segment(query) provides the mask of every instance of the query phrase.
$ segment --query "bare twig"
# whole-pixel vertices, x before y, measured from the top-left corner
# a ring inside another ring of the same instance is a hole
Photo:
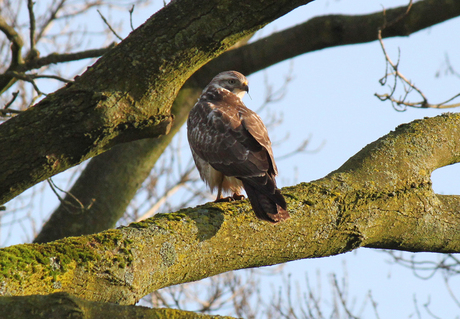
[[[293,75],[294,69],[294,65],[291,60],[288,72],[285,76],[283,84],[279,88],[275,90],[273,89],[273,85],[269,83],[267,73],[264,73],[264,83],[266,92],[265,93],[265,98],[263,103],[257,108],[256,112],[259,113],[270,104],[282,100],[285,96],[290,82],[294,79]]]
[[[432,312],[429,307],[431,302],[430,297],[428,297],[428,299],[426,303],[425,302],[424,307],[429,315],[434,318],[437,319],[441,319],[441,318],[432,313]]]
[[[33,9],[34,4],[33,0],[28,0],[28,6],[27,4],[29,16],[29,27],[30,47],[29,57],[32,61],[33,60],[37,57],[38,53],[36,50],[35,45],[35,32],[36,24],[35,17]]]
[[[3,111],[5,111],[13,104],[17,97],[19,93],[19,91],[17,91],[12,93],[13,97],[8,103],[4,106]],[[14,113],[13,111],[12,113]]]
[[[132,17],[135,6],[134,3],[129,11],[130,17],[130,25],[132,32],[134,29],[133,25],[133,21]]]
[[[47,180],[53,193],[55,194],[60,202],[64,204],[63,206],[68,210],[69,214],[73,212],[67,209],[68,206],[70,206],[79,209],[80,211],[84,211],[90,209],[96,200],[94,198],[89,205],[85,207],[81,201],[72,194],[60,188],[53,182],[51,178],[47,179]],[[71,201],[67,201],[60,196],[56,190],[56,189],[64,193],[72,198],[76,203],[77,201],[78,206],[74,205]]]
[[[34,89],[39,96],[44,95],[48,95],[40,91],[34,80],[36,77],[33,76],[35,75],[31,75],[19,72],[11,71],[9,71],[4,73],[4,75],[9,76],[31,83],[34,88]]]
[[[191,165],[187,170],[187,171],[183,173],[179,181],[173,186],[166,190],[163,196],[159,198],[155,204],[144,214],[136,219],[136,222],[143,220],[150,217],[154,215],[163,204],[175,193],[183,187],[186,183],[190,181],[190,175],[194,169],[194,165]]]
[[[51,24],[51,23],[57,19],[57,14],[63,7],[66,0],[60,0],[57,4],[55,8],[50,8],[48,18],[44,20],[44,21],[41,25],[38,33],[36,34],[35,39],[35,43],[37,43],[44,35],[46,31]]]
[[[445,60],[443,63],[445,66],[444,73],[446,75],[453,75],[460,79],[460,73],[456,71],[450,61],[449,55],[446,52],[445,56]],[[444,66],[441,66],[441,69],[437,71],[435,76],[438,77],[440,77],[442,72],[442,69]]]
[[[10,75],[28,82],[30,82],[36,79],[43,78],[54,79],[66,83],[70,82],[70,80],[60,77],[61,76],[51,75],[39,74],[31,73],[27,74],[19,72],[11,71],[7,71],[9,72],[5,72],[5,75]],[[39,92],[42,94],[44,93]]]
[[[421,319],[421,316],[420,311],[418,307],[418,304],[415,293],[413,296],[414,306],[418,319]]]
[[[459,308],[460,308],[460,302],[459,300],[453,291],[449,283],[449,278],[446,274],[442,274],[444,275],[443,278],[448,292],[452,299]]]
[[[345,311],[349,318],[355,319],[359,319],[359,318],[353,315],[349,309],[347,305],[347,302],[346,297],[343,291],[341,291],[341,290],[336,277],[336,274],[332,274],[332,285],[336,290],[337,291],[339,300],[344,310]],[[346,282],[344,285],[344,290],[346,290]]]
[[[427,98],[422,91],[410,80],[403,75],[399,70],[399,55],[398,58],[398,62],[394,63],[389,56],[385,48],[382,37],[382,31],[386,28],[398,22],[409,14],[409,12],[412,6],[412,0],[410,0],[406,11],[401,15],[392,21],[388,22],[385,20],[384,24],[378,31],[378,39],[384,55],[386,63],[386,71],[384,76],[378,81],[382,86],[386,85],[389,76],[394,76],[394,82],[392,86],[389,86],[390,90],[390,93],[380,94],[375,93],[374,95],[382,101],[390,100],[395,110],[400,111],[405,111],[407,107],[422,108],[436,108],[441,109],[459,107],[460,103],[448,104],[450,102],[460,96],[460,93],[450,98],[443,102],[434,104],[429,103]],[[417,102],[411,102],[406,100],[412,91],[416,91],[422,100]],[[404,92],[403,96],[398,98],[394,97],[398,83],[402,84]],[[384,9],[384,17],[386,17]]]
[[[311,135],[309,137],[303,140],[298,147],[291,151],[286,154],[277,157],[276,159],[279,160],[283,160],[298,154],[301,153],[310,153],[310,154],[319,152],[323,147],[325,145],[325,141],[324,141],[315,149],[311,150],[307,149],[311,139]]]
[[[378,305],[376,301],[373,298],[371,291],[369,291],[368,296],[371,302],[372,307],[374,311],[374,313],[377,319],[380,319],[380,317],[377,310],[377,305]]]
[[[392,261],[397,264],[412,270],[414,275],[418,278],[426,280],[431,278],[437,273],[442,271],[444,275],[452,276],[460,274],[460,260],[451,254],[447,254],[438,261],[428,260],[424,260],[420,261],[416,260],[414,256],[411,258],[405,258],[403,253],[398,254],[392,251],[386,251],[392,257]]]
[[[38,59],[33,61],[26,62],[22,68],[20,67],[16,70],[24,72],[33,69],[37,69],[47,65],[61,63],[76,61],[89,58],[95,58],[101,56],[116,46],[116,43],[112,43],[107,47],[99,49],[81,51],[79,52],[57,54],[59,53],[53,53],[47,56]]]
[[[406,11],[399,16],[395,19],[389,22],[386,19],[386,11],[387,10],[383,9],[384,23],[380,30],[382,30],[395,24],[400,21],[408,15],[410,10],[411,10],[413,2],[413,0],[410,0],[408,5]]]
[[[99,10],[97,10],[97,11],[102,19],[103,19],[104,22],[116,37],[121,41],[123,40],[123,38],[119,36],[116,32],[111,26]]]

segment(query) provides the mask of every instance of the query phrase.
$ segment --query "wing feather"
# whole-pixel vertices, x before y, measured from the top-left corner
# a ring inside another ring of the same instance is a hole
[[[191,112],[189,127],[193,127],[188,136],[191,146],[195,153],[217,170],[228,176],[245,177],[262,176],[271,170],[275,173],[276,169],[272,158],[271,145],[266,128],[258,116],[253,112],[245,107],[239,98],[229,95],[220,100],[211,102],[199,101]]]

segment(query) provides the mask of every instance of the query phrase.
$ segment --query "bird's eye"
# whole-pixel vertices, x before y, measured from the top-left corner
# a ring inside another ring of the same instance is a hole
[[[228,83],[232,85],[236,83],[236,80],[232,79],[230,79],[229,78]]]

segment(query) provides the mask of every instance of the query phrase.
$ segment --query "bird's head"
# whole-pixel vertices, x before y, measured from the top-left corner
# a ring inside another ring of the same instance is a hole
[[[241,99],[243,98],[245,93],[249,92],[248,81],[246,77],[242,74],[236,71],[225,71],[227,72],[222,72],[215,76],[209,84],[208,87],[212,86],[218,88],[222,88],[227,90],[237,95]]]

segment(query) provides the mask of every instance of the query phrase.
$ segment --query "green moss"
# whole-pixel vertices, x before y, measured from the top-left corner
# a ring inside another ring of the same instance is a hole
[[[290,193],[283,192],[284,197],[285,197],[295,200],[299,200],[299,197],[294,194]]]
[[[185,213],[178,212],[176,213],[161,214],[163,215],[160,217],[163,217],[168,220],[171,221],[179,221],[186,217],[187,215]]]
[[[143,229],[147,228],[151,226],[151,224],[145,221],[142,221],[138,222],[130,224],[130,227],[139,229]]]
[[[94,241],[104,246],[106,245],[110,246],[114,245],[117,246],[119,242],[119,241],[123,239],[123,237],[119,231],[115,230],[109,230],[96,234],[95,234],[91,237],[95,240]]]

